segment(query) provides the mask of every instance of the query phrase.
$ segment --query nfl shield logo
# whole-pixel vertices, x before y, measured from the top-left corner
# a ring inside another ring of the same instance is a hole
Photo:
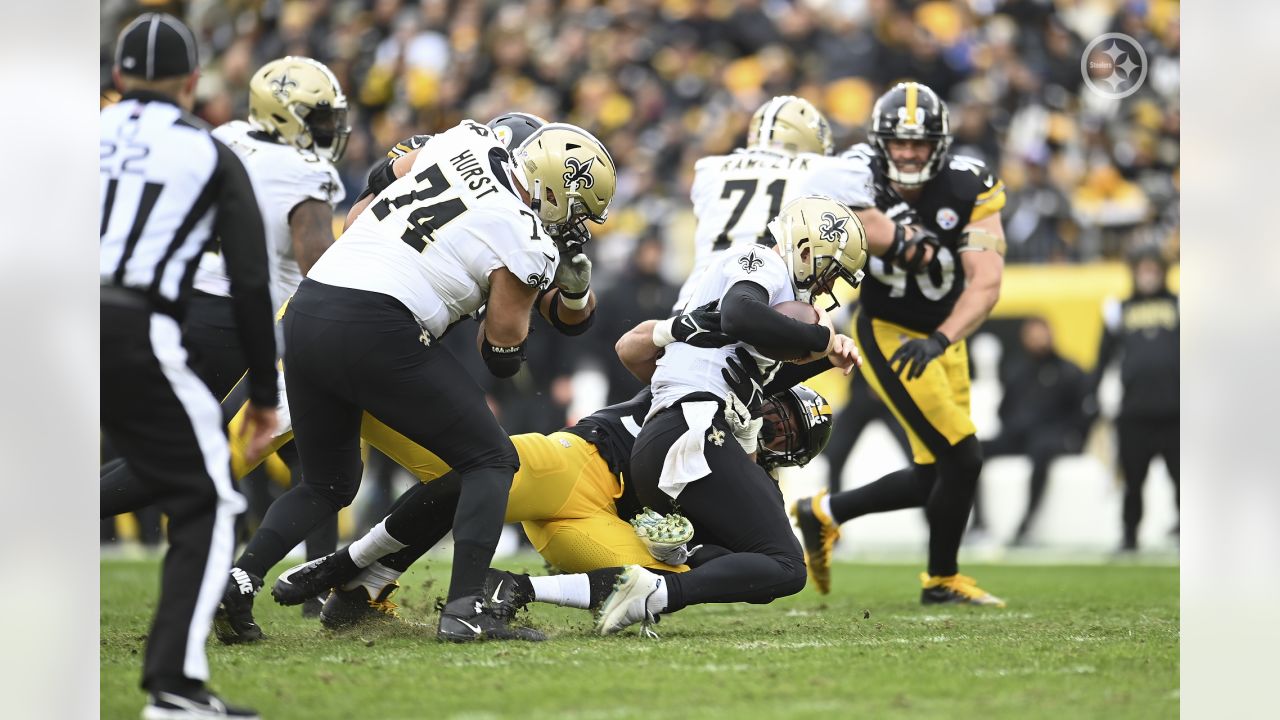
[[[959,222],[959,217],[956,211],[948,207],[945,207],[938,210],[936,217],[937,225],[944,230],[950,230],[956,227]]]

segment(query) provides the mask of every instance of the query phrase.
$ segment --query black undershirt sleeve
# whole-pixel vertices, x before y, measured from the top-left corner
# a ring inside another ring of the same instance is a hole
[[[247,173],[238,157],[222,143],[214,140],[218,154],[217,169],[219,187],[214,224],[214,236],[219,237],[230,285],[233,312],[249,372],[249,398],[256,406],[275,407],[278,398],[275,362],[277,354],[273,324],[273,310],[269,287],[268,263],[263,221]]]
[[[757,283],[743,280],[729,288],[721,302],[721,327],[723,332],[736,339],[754,346],[801,351],[805,353],[821,351],[827,347],[831,334],[826,327],[802,322],[778,313],[769,306],[767,291]]]
[[[784,363],[779,369],[772,380],[763,387],[763,394],[768,397],[788,389],[834,367],[828,356],[816,361],[804,364]]]

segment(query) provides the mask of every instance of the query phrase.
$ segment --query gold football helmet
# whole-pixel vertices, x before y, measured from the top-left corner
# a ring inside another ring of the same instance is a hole
[[[839,306],[833,292],[836,279],[843,278],[854,288],[858,287],[864,275],[863,269],[869,258],[865,230],[859,218],[844,204],[827,197],[814,195],[797,198],[786,205],[767,227],[782,250],[782,256],[790,268],[798,300],[813,303],[820,294],[830,294],[833,302],[832,308]]]
[[[832,154],[833,144],[829,123],[823,114],[806,99],[788,95],[774,97],[759,108],[751,118],[748,134],[748,146],[766,149],[779,149],[794,153],[809,152],[825,155]]]
[[[249,122],[259,130],[270,134],[299,149],[310,150],[336,163],[343,155],[351,129],[347,122],[348,103],[335,76],[324,64],[306,57],[288,56],[267,63],[255,73],[250,82]]]
[[[534,131],[525,141],[512,151],[517,180],[530,195],[530,204],[550,236],[559,236],[566,230],[587,220],[597,223],[605,222],[616,187],[616,167],[608,151],[600,141],[583,129],[567,123],[548,123]]]

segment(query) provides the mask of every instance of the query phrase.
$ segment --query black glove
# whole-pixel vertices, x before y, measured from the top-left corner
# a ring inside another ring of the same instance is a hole
[[[699,348],[717,348],[732,344],[737,341],[721,331],[721,317],[717,300],[659,323],[654,330],[654,344],[661,348],[672,342],[682,342]]]
[[[895,374],[905,374],[905,380],[914,380],[922,375],[928,363],[942,354],[950,344],[950,340],[940,331],[935,331],[927,338],[914,339],[902,344],[889,360],[890,367]]]
[[[925,255],[930,254],[929,262],[936,258],[941,244],[936,234],[919,224],[911,226],[914,232],[910,240],[905,239],[905,225],[898,223],[895,227],[895,235],[890,247],[882,257],[884,262],[893,264],[910,273],[917,273],[926,266]],[[926,253],[925,245],[932,247],[932,253]]]
[[[735,410],[740,413],[744,407],[749,417],[741,418],[744,423],[748,420],[760,417],[764,397],[762,385],[763,375],[753,356],[743,347],[737,347],[733,357],[729,357],[726,362],[727,367],[722,370],[722,376],[732,391],[735,398],[743,407]]]

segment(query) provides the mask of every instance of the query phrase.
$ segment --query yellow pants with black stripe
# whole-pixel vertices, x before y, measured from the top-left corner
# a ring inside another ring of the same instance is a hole
[[[558,432],[547,435],[535,433],[511,436],[520,459],[520,469],[514,476],[507,507],[506,522],[520,522],[536,550],[553,566],[564,572],[583,572],[594,569],[638,564],[653,569],[682,572],[689,567],[667,565],[655,560],[627,522],[616,515],[615,501],[622,493],[620,479],[612,473],[594,445],[571,433]],[[366,413],[362,419],[361,437],[424,482],[430,482],[451,471],[443,460]],[[237,480],[255,467],[245,462],[245,442],[237,436],[245,414],[243,407],[230,425],[233,472]],[[272,453],[292,438],[292,432],[275,438],[265,454]]]
[[[954,342],[942,354],[927,365],[922,375],[913,380],[906,380],[890,368],[888,361],[903,343],[928,335],[868,316],[860,311],[855,319],[855,341],[863,360],[862,372],[873,390],[889,408],[908,435],[915,464],[933,464],[938,453],[977,432],[970,414],[970,386],[969,367],[965,341]]]

